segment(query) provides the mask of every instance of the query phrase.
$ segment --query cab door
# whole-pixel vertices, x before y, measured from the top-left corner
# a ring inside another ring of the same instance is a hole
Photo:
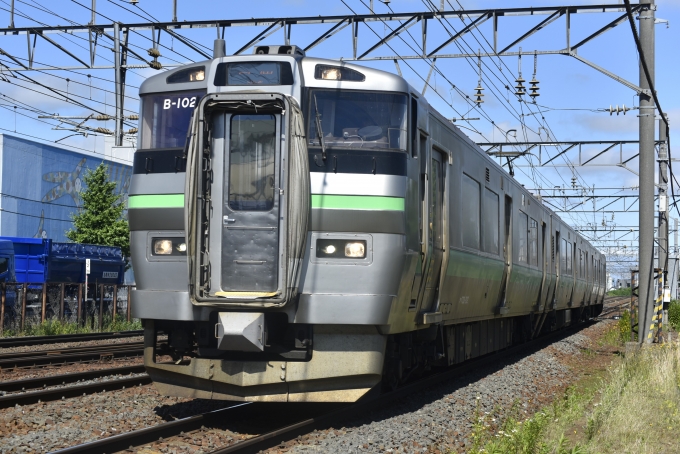
[[[279,184],[280,126],[280,115],[268,113],[256,114],[234,114],[226,116],[226,131],[224,157],[223,198],[222,208],[221,289],[219,296],[244,296],[263,297],[276,295],[279,284],[279,235],[280,203]]]
[[[442,154],[433,149],[431,155],[431,165],[428,192],[429,191],[427,217],[427,234],[426,273],[420,312],[429,312],[435,308],[439,284],[444,250],[443,245],[443,231],[444,181],[444,170]]]

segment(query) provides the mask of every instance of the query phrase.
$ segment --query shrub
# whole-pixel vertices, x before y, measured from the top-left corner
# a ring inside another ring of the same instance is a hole
[[[680,301],[676,300],[671,300],[668,311],[668,317],[669,323],[673,330],[680,331]]]

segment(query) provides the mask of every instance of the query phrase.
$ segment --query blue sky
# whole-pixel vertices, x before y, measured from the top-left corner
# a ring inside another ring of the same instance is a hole
[[[470,111],[469,99],[478,83],[476,59],[439,59],[427,90],[428,100],[446,117],[478,117],[482,120],[460,123],[475,141],[506,141],[504,131],[517,130],[507,136],[507,141],[546,139],[563,141],[637,139],[638,128],[637,110],[619,116],[599,111],[613,105],[637,106],[635,92],[569,56],[549,55],[538,57],[536,76],[540,83],[540,96],[534,106],[519,102],[504,86],[514,84],[518,67],[518,57],[484,59],[482,81],[486,96],[482,112]],[[54,121],[40,122],[32,108],[63,115],[87,115],[92,111],[63,102],[58,95],[44,96],[45,89],[5,73],[0,86],[0,132],[35,137],[81,149],[102,153],[103,137],[68,136],[69,132],[52,130]],[[178,20],[198,20],[330,15],[367,14],[369,0],[263,0],[247,1],[178,0]],[[566,160],[556,159],[561,168],[529,168],[529,160],[519,160],[515,177],[529,188],[540,189],[543,194],[556,194],[555,186],[570,187],[574,177],[578,188],[630,188],[638,185],[637,175],[627,170],[603,165],[570,168]],[[680,94],[674,83],[678,73],[677,47],[680,42],[680,1],[658,0],[657,17],[669,21],[669,28],[663,23],[656,25],[656,86],[663,109],[670,115],[673,136],[680,126]],[[77,99],[101,112],[113,114],[112,69],[69,72],[30,72],[27,76]],[[638,58],[627,21],[579,49],[579,55],[638,85],[639,81]],[[81,24],[90,22],[90,0],[16,0],[15,26]],[[117,20],[125,23],[146,21],[147,13],[160,22],[172,20],[171,0],[140,0],[137,7],[124,0],[98,0],[98,24]],[[637,213],[587,213],[594,208],[591,201],[562,216],[576,226],[596,225],[619,229],[637,226]],[[591,1],[517,0],[449,0],[446,9],[476,9],[604,3]],[[564,16],[520,44],[523,51],[564,49],[565,45],[565,20]],[[572,16],[571,43],[576,43],[623,13],[577,14]],[[504,47],[547,16],[500,18],[498,45]],[[332,58],[351,57],[352,47],[349,27],[310,52],[314,56]],[[163,65],[183,63],[202,58],[166,33],[160,38]],[[466,35],[459,48],[450,44],[446,52],[490,50],[486,40],[492,41],[490,20],[473,33]],[[36,64],[71,65],[77,62],[38,38],[34,57]],[[137,87],[156,70],[148,68],[129,70],[126,106],[129,115],[138,109]],[[405,79],[421,91],[430,66],[428,62],[420,59],[399,63]],[[226,30],[227,53],[235,51],[266,27],[233,27]],[[399,55],[413,54],[420,44],[420,23],[389,43]],[[624,245],[635,250],[637,233],[607,235],[597,245],[616,256]],[[447,30],[459,30],[465,25],[457,18],[444,23],[430,23],[427,46],[431,50],[447,36]],[[366,50],[390,30],[386,24],[376,23],[360,28],[359,51]],[[311,25],[293,27],[291,43],[305,46],[330,26]],[[87,62],[87,35],[69,37],[50,35],[56,41]],[[26,36],[0,36],[0,49],[26,59]],[[395,12],[427,11],[426,0],[393,0],[389,6]],[[144,56],[151,45],[149,31],[130,35],[133,49]],[[190,31],[185,35],[211,49],[215,28]],[[105,38],[101,39],[96,64],[106,64],[112,56]],[[524,55],[521,66],[524,79],[532,79],[534,58]],[[9,24],[9,0],[0,0],[0,25]],[[592,164],[618,163],[618,150],[597,158]],[[395,73],[393,61],[361,63]],[[279,30],[262,42],[270,44],[283,43],[283,31]],[[637,194],[636,190],[598,189],[597,194]],[[586,160],[604,147],[583,147],[581,159]],[[624,160],[637,152],[634,145],[622,148]],[[389,48],[375,50],[370,56],[392,55]],[[376,12],[388,12],[387,5],[375,0]],[[576,163],[579,153],[569,152],[565,158]],[[543,162],[557,150],[542,150]],[[90,122],[92,126],[114,127],[113,123]],[[567,199],[567,206],[578,204],[582,199]],[[611,200],[596,200],[597,209]],[[538,165],[538,153],[528,159]],[[624,210],[619,202],[609,209]],[[636,172],[637,159],[628,164]],[[0,61],[13,67],[5,56]],[[565,200],[552,200],[559,207]],[[603,232],[587,233],[600,236]]]

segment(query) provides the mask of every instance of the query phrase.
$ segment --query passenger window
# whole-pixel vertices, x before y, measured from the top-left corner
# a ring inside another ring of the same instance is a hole
[[[537,233],[538,227],[537,221],[532,218],[531,217],[529,227],[529,253],[530,265],[534,266],[538,266],[538,260],[537,241],[538,237]]]
[[[484,193],[483,218],[483,223],[484,229],[483,236],[484,242],[483,247],[485,252],[495,254],[499,254],[499,199],[497,194],[486,188]]]
[[[573,271],[572,266],[572,245],[569,241],[567,244],[567,273],[568,275],[572,275]]]
[[[264,211],[270,211],[274,204],[275,171],[274,166],[276,148],[275,143],[276,124],[274,115],[233,115],[231,121],[229,160],[229,186],[228,205],[231,210]]]
[[[560,253],[560,268],[563,272],[564,274],[568,274],[567,259],[568,242],[564,238],[562,241]]]
[[[528,243],[528,216],[524,213],[520,212],[518,219],[518,236],[519,240],[518,257],[518,261],[521,263],[528,263],[528,249],[527,251]]]
[[[476,181],[464,174],[463,173],[462,190],[462,234],[463,246],[480,250],[480,184]]]

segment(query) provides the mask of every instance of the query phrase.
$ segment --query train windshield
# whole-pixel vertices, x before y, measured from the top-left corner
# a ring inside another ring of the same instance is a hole
[[[351,148],[407,150],[407,95],[401,94],[331,90],[312,90],[308,99],[309,145],[321,146],[317,129],[317,113],[320,118],[321,129],[326,147],[335,148]]]
[[[171,148],[184,147],[192,114],[200,99],[205,94],[205,90],[197,90],[195,91],[155,94],[143,96],[141,100],[142,104],[141,143],[140,149]]]

